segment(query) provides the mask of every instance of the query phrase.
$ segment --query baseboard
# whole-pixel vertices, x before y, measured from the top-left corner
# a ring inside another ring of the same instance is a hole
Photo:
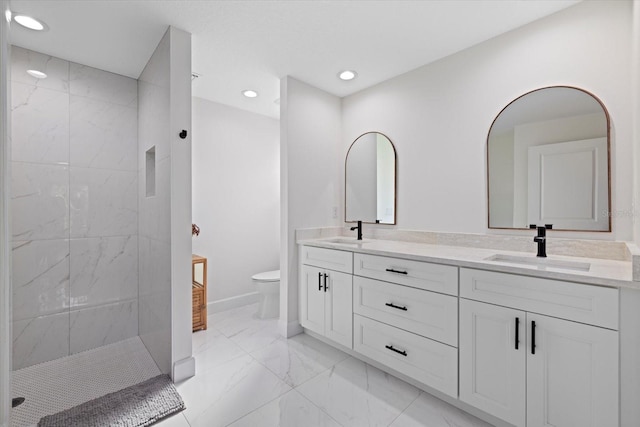
[[[289,338],[299,334],[303,333],[304,331],[302,327],[297,320],[291,322],[287,322],[281,319],[280,318],[278,325],[278,329],[280,334],[284,337]]]
[[[258,292],[252,292],[220,300],[208,302],[207,306],[208,314],[220,312],[259,302],[259,296],[260,296]]]
[[[195,376],[195,358],[192,356],[174,363],[173,368],[172,377],[174,384],[179,382]]]

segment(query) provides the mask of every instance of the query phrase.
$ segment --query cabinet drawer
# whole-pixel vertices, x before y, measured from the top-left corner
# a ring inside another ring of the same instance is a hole
[[[458,295],[458,268],[456,267],[402,259],[355,253],[354,258],[354,274],[360,276],[396,283],[427,290],[453,295]]]
[[[519,309],[617,330],[619,326],[619,297],[617,289],[509,274],[462,268],[460,272],[460,296],[466,298]]]
[[[456,297],[370,279],[356,276],[354,280],[353,297],[353,309],[356,313],[447,344],[457,347],[458,317],[458,301]]]
[[[351,274],[353,270],[353,253],[351,252],[330,249],[306,246],[302,246],[300,263],[319,267]]]
[[[420,382],[453,397],[457,397],[457,383],[458,353],[456,348],[434,341],[358,315],[354,315],[354,350]]]

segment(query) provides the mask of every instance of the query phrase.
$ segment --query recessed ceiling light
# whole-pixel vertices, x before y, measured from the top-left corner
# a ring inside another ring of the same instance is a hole
[[[242,91],[242,93],[245,97],[250,98],[254,98],[258,96],[258,94],[256,91],[252,90],[246,90]]]
[[[339,73],[338,76],[341,80],[348,81],[353,79],[356,78],[357,74],[355,71],[347,70],[346,70]]]
[[[27,70],[26,72],[33,77],[40,79],[42,79],[47,78],[47,74],[38,70],[37,70],[29,69],[31,70]]]
[[[38,20],[32,17],[25,15],[18,15],[13,16],[13,20],[19,24],[24,27],[32,30],[41,31],[45,29],[45,24]]]

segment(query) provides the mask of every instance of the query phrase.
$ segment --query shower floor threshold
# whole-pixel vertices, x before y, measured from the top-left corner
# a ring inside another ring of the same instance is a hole
[[[12,427],[35,426],[41,418],[73,407],[85,402],[112,392],[120,390],[151,378],[161,373],[139,337],[135,337],[126,340],[25,368],[12,372],[12,397],[24,397],[26,401],[11,411]]]

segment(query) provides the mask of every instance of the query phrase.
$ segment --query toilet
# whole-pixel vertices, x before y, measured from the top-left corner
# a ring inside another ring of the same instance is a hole
[[[262,319],[279,317],[279,298],[280,276],[280,270],[275,270],[266,272],[259,273],[252,276],[252,281],[256,284],[257,290],[260,295],[260,304],[258,309],[257,316]]]

